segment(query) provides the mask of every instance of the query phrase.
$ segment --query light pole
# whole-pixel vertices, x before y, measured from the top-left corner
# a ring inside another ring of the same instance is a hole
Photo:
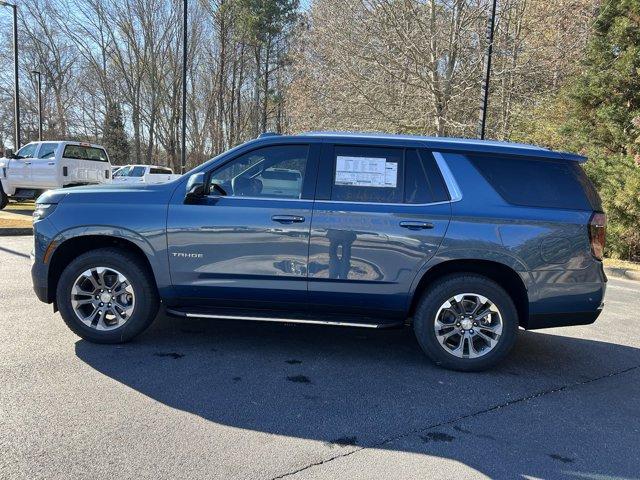
[[[183,0],[183,47],[182,80],[182,120],[181,143],[181,174],[184,174],[186,161],[186,112],[187,76],[187,38],[188,34],[187,27],[187,18],[188,0]]]
[[[0,5],[10,7],[13,9],[13,35],[14,57],[14,84],[15,92],[14,90],[15,118],[15,128],[14,147],[16,151],[20,148],[21,142],[20,114],[19,95],[18,59],[18,40],[17,17],[17,5],[5,2],[0,0]]]
[[[42,107],[41,84],[41,72],[37,70],[34,70],[30,72],[37,76],[37,90],[38,112],[38,141],[42,141],[43,126]]]
[[[478,130],[478,135],[481,140],[485,138],[486,123],[489,91],[493,42],[494,36],[495,20],[497,4],[497,0],[493,0],[492,5],[491,14],[488,22],[486,35],[488,44],[485,56],[484,69],[484,74],[482,86],[482,99],[480,116]]]

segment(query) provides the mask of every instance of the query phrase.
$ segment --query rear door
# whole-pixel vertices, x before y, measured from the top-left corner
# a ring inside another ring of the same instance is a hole
[[[59,171],[59,166],[56,160],[56,153],[60,144],[53,142],[42,142],[35,158],[32,159],[31,167],[33,184],[38,188],[44,189],[62,186],[60,178],[63,172]]]
[[[348,145],[327,145],[323,151],[319,173],[318,188],[311,226],[309,257],[309,288],[310,302],[315,308],[360,314],[395,317],[405,313],[411,284],[422,265],[435,254],[444,236],[451,217],[450,199],[437,165],[430,152],[413,149]]]
[[[242,154],[208,172],[208,195],[196,204],[185,204],[183,192],[177,192],[169,207],[167,231],[171,277],[176,292],[183,303],[194,305],[214,304],[240,308],[254,308],[259,307],[276,309],[294,305],[302,310],[307,306],[307,266],[310,228],[317,164],[318,148],[313,145],[296,143],[261,147]],[[292,179],[290,187],[281,194],[266,188],[270,168],[285,168],[296,171],[303,180]]]

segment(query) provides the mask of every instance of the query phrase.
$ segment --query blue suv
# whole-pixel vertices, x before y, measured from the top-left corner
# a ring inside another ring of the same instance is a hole
[[[606,283],[602,262],[606,219],[597,193],[580,166],[585,157],[527,145],[496,142],[412,136],[324,132],[290,136],[267,134],[218,156],[173,182],[157,185],[105,185],[49,191],[39,198],[34,216],[35,245],[32,272],[34,288],[40,300],[53,304],[69,327],[82,338],[99,343],[127,342],[153,322],[161,303],[170,316],[384,328],[411,325],[424,352],[439,365],[460,370],[482,370],[502,360],[514,343],[518,328],[531,329],[593,323],[602,310]]]

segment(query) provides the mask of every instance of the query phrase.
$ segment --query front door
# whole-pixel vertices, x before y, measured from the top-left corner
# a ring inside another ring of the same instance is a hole
[[[14,188],[34,188],[32,176],[32,163],[37,152],[39,144],[35,143],[31,143],[20,148],[16,154],[16,158],[10,160],[8,175],[10,179],[10,185]]]
[[[49,142],[45,142],[41,144],[36,156],[32,159],[31,168],[33,184],[38,188],[46,189],[60,187],[60,182],[59,177],[63,175],[58,170],[58,166],[56,162],[56,151],[59,145],[58,143]]]
[[[431,153],[414,149],[337,145],[326,147],[320,164],[317,196],[312,220],[309,256],[309,286],[310,302],[317,310],[340,311],[378,317],[399,317],[405,315],[410,288],[420,268],[436,253],[450,221],[451,211],[448,194]]]
[[[317,162],[316,147],[305,144],[265,146],[242,154],[210,172],[207,182],[208,195],[196,205],[186,204],[178,199],[171,202],[168,217],[168,249],[171,277],[177,295],[183,304],[200,305],[212,304],[243,308],[277,308],[293,305],[307,305],[307,266],[310,229]]]

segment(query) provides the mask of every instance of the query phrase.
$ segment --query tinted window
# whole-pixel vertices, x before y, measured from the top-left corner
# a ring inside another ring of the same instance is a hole
[[[38,158],[46,159],[47,158],[54,158],[58,145],[57,143],[43,143],[40,149],[38,154]]]
[[[593,209],[586,195],[583,185],[585,178],[580,178],[583,174],[579,166],[572,162],[567,161],[528,159],[519,157],[507,158],[488,156],[469,156],[475,166],[507,202],[518,205],[537,207],[588,210]]]
[[[94,147],[79,145],[66,145],[63,156],[66,158],[79,159],[97,161],[106,162],[108,159],[106,152],[103,149]]]
[[[173,172],[169,169],[155,167],[151,167],[150,172],[152,174],[170,174]]]
[[[440,172],[430,152],[426,151],[417,151],[413,149],[408,149],[405,153],[405,189],[404,202],[411,204],[420,204],[444,201],[449,201],[449,197]]]
[[[251,151],[231,161],[213,172],[210,179],[210,193],[215,193],[221,189],[229,196],[263,197],[268,198],[301,198],[307,166],[308,145],[287,145],[266,147]]]
[[[35,156],[35,153],[37,149],[38,145],[37,143],[32,143],[25,146],[18,150],[17,155],[18,156],[24,158],[31,158]]]
[[[331,193],[331,200],[376,203],[402,203],[403,199],[404,180],[404,153],[403,149],[347,146],[335,146],[333,158],[333,173]]]

